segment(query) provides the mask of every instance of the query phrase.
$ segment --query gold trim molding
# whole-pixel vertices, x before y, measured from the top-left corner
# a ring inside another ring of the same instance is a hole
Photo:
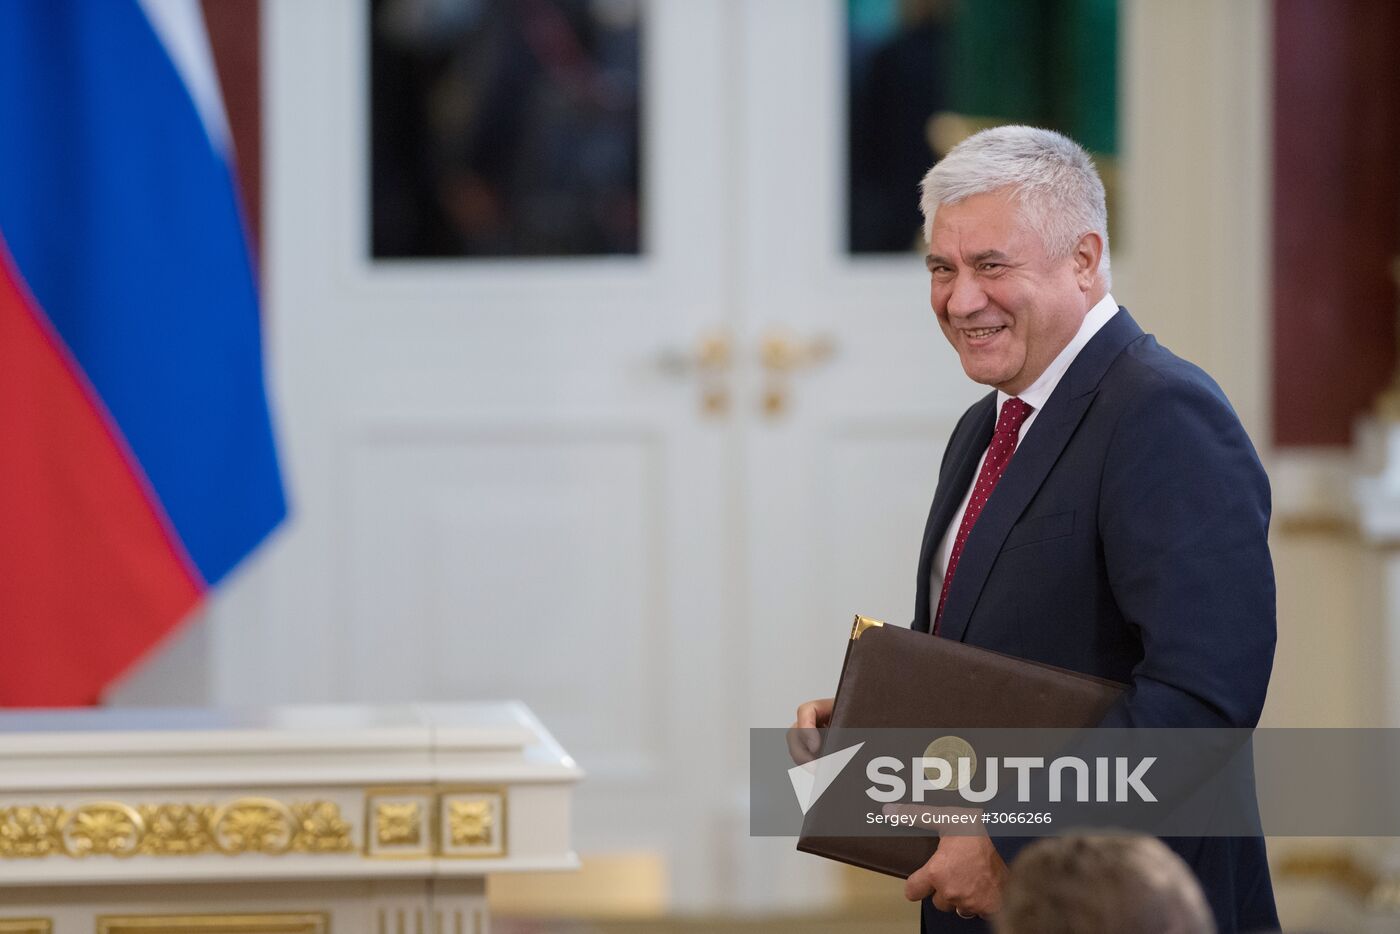
[[[53,927],[52,918],[0,918],[0,934],[51,934]]]
[[[1347,892],[1362,902],[1368,910],[1400,915],[1400,877],[1382,875],[1361,860],[1349,850],[1299,850],[1285,855],[1280,861],[1275,878],[1315,881],[1320,881]]]
[[[95,934],[186,934],[191,931],[200,934],[329,934],[329,922],[327,913],[265,913],[223,914],[98,916]]]
[[[1273,525],[1275,531],[1280,535],[1298,537],[1324,537],[1360,541],[1361,535],[1356,521],[1350,517],[1317,512],[1302,512],[1275,517]]]
[[[275,855],[289,852],[312,854],[353,852],[350,824],[342,818],[338,804],[325,801],[293,802],[290,806],[270,798],[244,797],[221,807],[203,803],[171,803],[130,805],[115,801],[98,801],[74,807],[25,805],[0,807],[0,859],[25,859],[64,855],[75,858],[106,856],[121,858],[142,855],[161,857],[256,853]]]
[[[0,807],[0,861],[56,857],[85,858],[180,857],[305,854],[352,854],[359,848],[364,856],[377,859],[500,858],[508,854],[507,828],[508,786],[403,785],[364,789],[363,836],[358,838],[338,803],[324,800],[284,802],[271,797],[244,796],[222,804],[206,802],[130,803],[104,799],[75,805],[14,804]]]

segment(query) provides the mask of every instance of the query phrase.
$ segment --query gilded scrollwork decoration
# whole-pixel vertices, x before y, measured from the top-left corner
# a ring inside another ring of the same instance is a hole
[[[146,834],[141,840],[140,853],[159,856],[179,856],[196,855],[214,851],[214,842],[210,829],[215,809],[214,805],[163,804],[141,806],[138,810],[145,822]]]
[[[448,816],[452,845],[458,847],[488,845],[492,842],[494,823],[491,803],[486,800],[459,800],[450,802]]]
[[[67,856],[76,858],[149,856],[165,857],[255,853],[274,855],[290,852],[313,854],[348,853],[354,851],[353,830],[335,802],[317,800],[285,804],[274,799],[246,797],[221,807],[208,802],[141,803],[134,806],[114,801],[91,802],[74,807],[24,804],[0,807],[0,860]]]
[[[40,858],[63,852],[63,841],[60,829],[65,813],[62,807],[34,806],[0,807],[0,858]]]
[[[118,802],[99,802],[80,806],[69,814],[62,826],[63,840],[67,854],[77,857],[104,855],[127,857],[137,854],[145,829],[144,820],[134,808]]]
[[[419,802],[380,803],[375,812],[375,831],[377,843],[382,846],[409,845],[414,846],[422,844],[423,828],[423,808]]]
[[[342,818],[338,806],[330,802],[320,801],[293,804],[291,808],[297,828],[290,848],[295,852],[314,853],[343,853],[353,850],[350,824]]]
[[[290,810],[280,802],[269,798],[243,798],[221,809],[214,818],[213,827],[215,842],[221,851],[231,854],[251,853],[280,854],[288,851],[295,835],[295,820]]]
[[[506,789],[498,787],[446,787],[439,790],[439,818],[440,836],[439,855],[448,858],[480,859],[507,856]]]
[[[364,849],[365,856],[374,859],[430,859],[436,851],[437,835],[434,830],[436,811],[435,787],[430,785],[373,787],[366,790]]]

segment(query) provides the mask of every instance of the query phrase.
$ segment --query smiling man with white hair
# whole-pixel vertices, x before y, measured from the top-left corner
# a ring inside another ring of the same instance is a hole
[[[1275,645],[1275,589],[1267,536],[1271,499],[1267,477],[1241,424],[1219,387],[1206,373],[1157,344],[1110,295],[1107,216],[1103,186],[1087,153],[1069,138],[1049,130],[1009,125],[971,135],[928,172],[922,185],[932,309],[968,377],[993,389],[961,416],[945,449],[919,559],[914,629],[1129,684],[1102,727],[1254,727],[1263,705]],[[906,896],[924,901],[923,930],[978,931],[999,910],[1009,862],[1024,840],[961,835],[942,839],[932,859],[906,881]],[[1221,932],[1278,927],[1262,838],[1210,838],[1168,841],[1197,875]],[[796,727],[825,726],[832,707],[829,698],[801,705]]]

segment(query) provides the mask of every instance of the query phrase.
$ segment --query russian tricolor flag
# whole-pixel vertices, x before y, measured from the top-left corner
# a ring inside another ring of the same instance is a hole
[[[258,298],[232,171],[231,142],[201,12],[195,0],[0,0],[0,659],[0,706],[88,704],[187,615],[286,514],[264,390]]]

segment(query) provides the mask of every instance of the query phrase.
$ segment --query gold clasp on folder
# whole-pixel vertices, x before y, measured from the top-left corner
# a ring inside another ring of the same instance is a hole
[[[867,630],[873,627],[880,627],[886,624],[882,621],[858,615],[856,614],[850,638],[852,641],[857,640]]]

